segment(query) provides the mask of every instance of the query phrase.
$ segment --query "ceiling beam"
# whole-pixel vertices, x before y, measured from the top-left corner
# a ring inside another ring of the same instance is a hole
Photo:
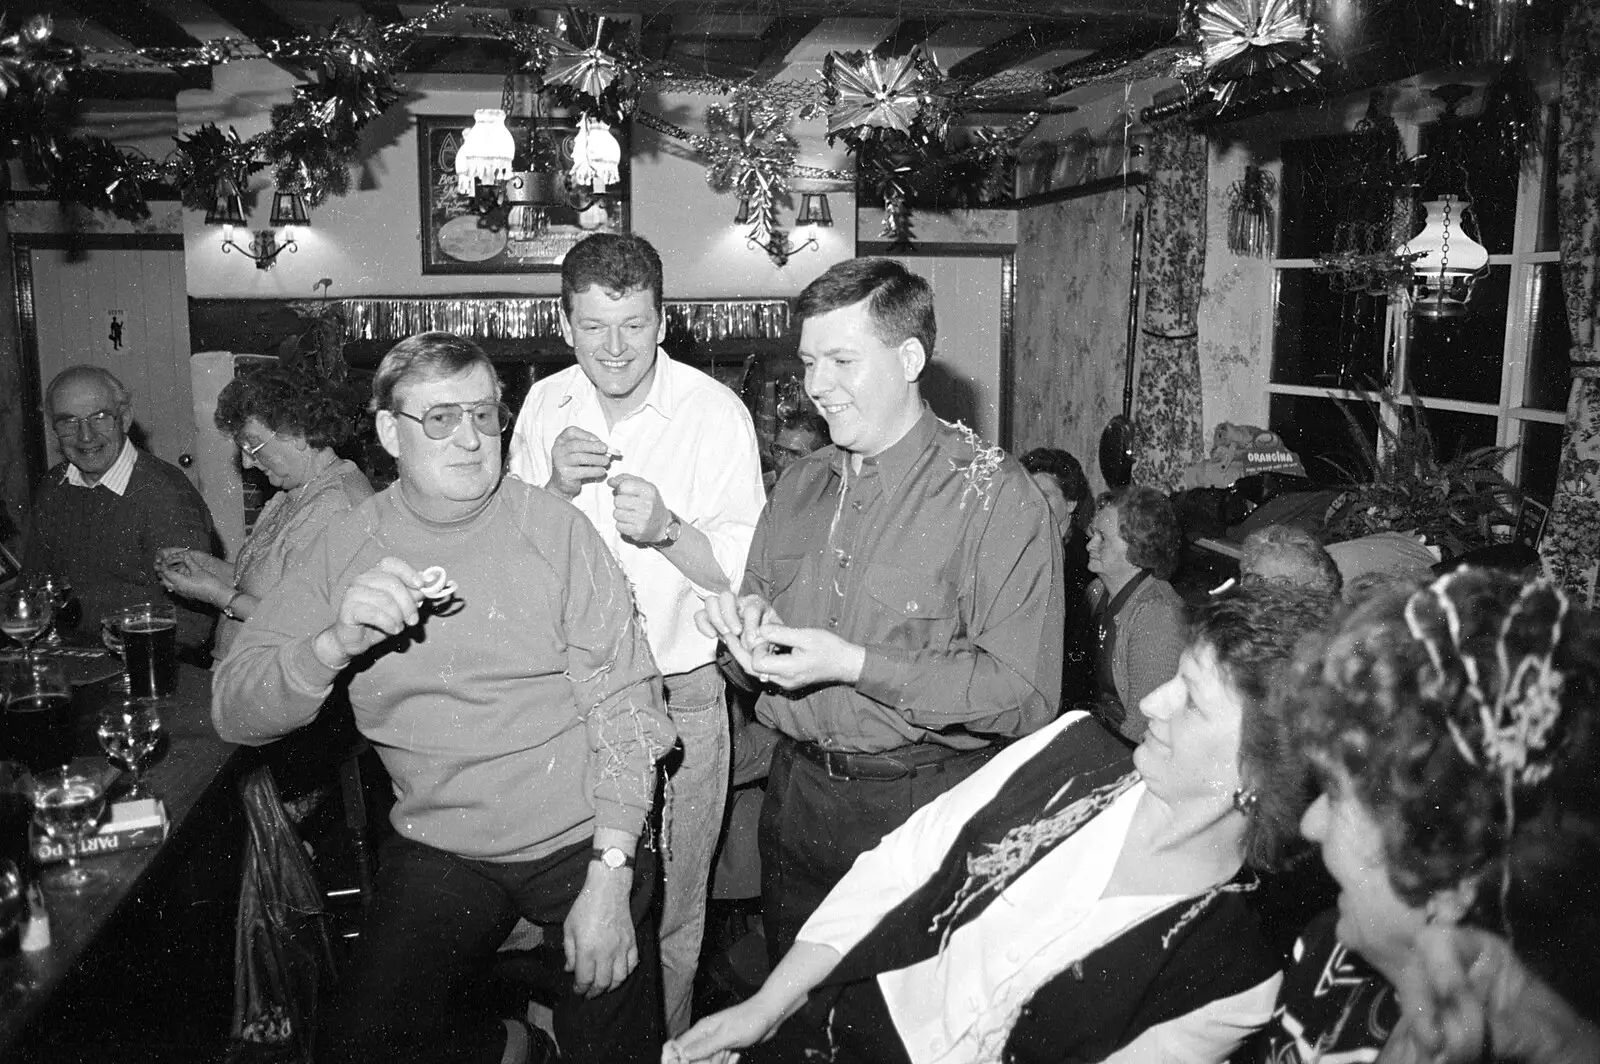
[[[71,73],[70,82],[73,93],[82,99],[116,101],[147,100],[174,101],[180,91],[193,88],[211,88],[211,69],[207,67],[187,69],[180,73],[153,66],[145,70],[113,70],[90,68],[79,68]]]
[[[821,15],[778,17],[761,33],[762,55],[752,75],[756,80],[768,80],[777,75],[787,64],[788,55],[823,22]]]
[[[509,74],[519,68],[526,57],[512,42],[490,37],[440,37],[426,36],[413,43],[402,56],[398,68],[401,73],[473,74]]]
[[[85,17],[90,19],[136,48],[197,48],[202,43],[175,21],[138,0],[72,0],[71,7]]]
[[[300,29],[286,20],[273,8],[260,0],[204,0],[205,5],[224,21],[236,28],[244,36],[257,43],[270,39],[292,38],[300,35]]]
[[[1120,66],[1132,62],[1153,50],[1171,42],[1172,34],[1165,28],[1150,28],[1131,35],[1123,40],[1109,44],[1089,54],[1052,68],[1048,73],[1050,77],[1068,81],[1080,75],[1091,75],[1113,64]]]
[[[405,22],[403,13],[397,3],[380,2],[380,0],[360,0],[360,8],[365,16],[375,22],[389,24]]]
[[[912,18],[901,20],[880,43],[871,49],[873,53],[886,58],[896,58],[908,54],[912,48],[927,41],[936,32],[949,23],[949,19],[937,18]]]
[[[671,47],[673,36],[674,16],[667,12],[658,12],[643,19],[639,31],[639,47],[641,55],[646,59],[652,61],[660,61],[666,57]]]

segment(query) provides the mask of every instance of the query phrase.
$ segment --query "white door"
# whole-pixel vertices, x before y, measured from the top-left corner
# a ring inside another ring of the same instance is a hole
[[[183,466],[179,457],[194,454],[195,425],[189,364],[190,352],[186,275],[183,250],[160,237],[122,237],[115,247],[92,247],[74,256],[56,246],[61,238],[18,236],[19,244],[28,240],[25,282],[31,279],[34,347],[41,390],[58,371],[74,364],[92,364],[111,370],[133,393],[134,440],[163,460]],[[41,412],[40,425],[50,466],[60,461],[63,456]],[[191,467],[187,471],[193,480],[198,472]]]

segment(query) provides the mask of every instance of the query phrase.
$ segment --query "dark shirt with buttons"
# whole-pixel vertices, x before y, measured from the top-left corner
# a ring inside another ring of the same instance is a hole
[[[851,469],[849,454],[831,445],[793,464],[777,483],[754,535],[743,590],[766,598],[786,625],[827,629],[866,649],[865,665],[856,685],[834,684],[792,692],[767,688],[757,703],[757,718],[793,738],[851,752],[881,752],[924,741],[967,749],[1035,731],[1058,713],[1064,607],[1061,548],[1045,500],[1018,461],[925,410],[914,428],[891,448]]]

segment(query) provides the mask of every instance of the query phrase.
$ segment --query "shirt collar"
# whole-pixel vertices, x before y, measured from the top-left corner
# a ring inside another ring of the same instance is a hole
[[[894,495],[909,476],[919,457],[934,439],[939,421],[924,400],[921,414],[915,424],[901,439],[879,454],[863,460],[863,467],[872,464],[883,481],[884,495]],[[842,476],[845,462],[850,459],[850,453],[840,449],[833,464],[835,473]]]
[[[68,484],[83,488],[102,486],[119,496],[124,495],[138,454],[130,439],[125,438],[122,448],[117,458],[107,471],[93,484],[88,482],[77,467],[69,462],[65,479]]]
[[[675,375],[673,360],[658,346],[652,381],[643,403],[634,413],[647,407],[653,408],[663,417],[669,420],[674,416],[676,404],[676,390],[672,384]],[[577,367],[563,396],[563,404],[568,398],[599,405],[598,391],[581,367]]]

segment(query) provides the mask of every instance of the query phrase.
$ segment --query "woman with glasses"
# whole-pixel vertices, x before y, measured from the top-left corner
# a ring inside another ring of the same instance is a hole
[[[365,475],[350,461],[340,458],[333,449],[350,438],[352,411],[334,397],[283,367],[272,366],[235,379],[222,390],[214,417],[217,427],[237,440],[243,468],[259,468],[279,492],[269,500],[233,564],[193,549],[175,548],[159,552],[158,569],[164,585],[179,595],[216,607],[222,614],[215,641],[215,656],[220,660],[253,610],[333,518],[348,511],[374,493]]]

